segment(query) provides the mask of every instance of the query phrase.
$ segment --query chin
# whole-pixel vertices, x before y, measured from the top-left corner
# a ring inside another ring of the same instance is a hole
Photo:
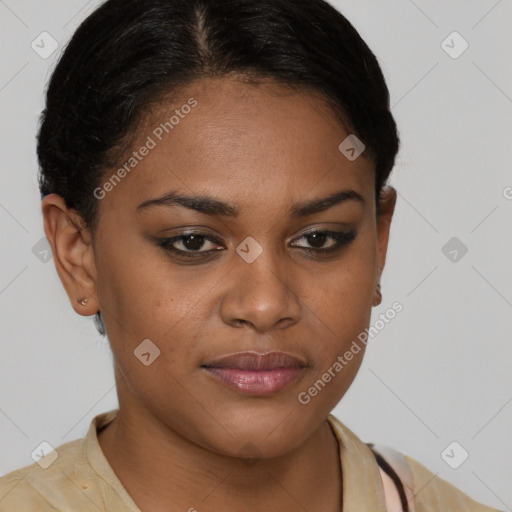
[[[233,407],[223,415],[215,415],[217,428],[211,425],[212,429],[208,429],[208,439],[212,449],[217,452],[236,457],[245,458],[271,458],[286,454],[305,441],[315,430],[316,425],[310,425],[308,417],[303,409],[299,414],[293,414],[293,406],[287,406],[277,403],[272,406],[254,408],[246,407],[237,408]],[[214,441],[212,434],[217,435]]]

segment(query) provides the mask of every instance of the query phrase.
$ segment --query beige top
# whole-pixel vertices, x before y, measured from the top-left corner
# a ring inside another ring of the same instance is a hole
[[[83,438],[63,444],[56,448],[58,456],[52,463],[55,452],[51,452],[37,462],[13,471],[0,478],[0,512],[53,512],[57,511],[104,512],[141,512],[116,475],[102,451],[97,439],[97,429],[110,423],[117,416],[118,408],[96,416],[92,421],[87,435]],[[339,442],[343,481],[343,512],[386,512],[385,503],[379,469],[371,450],[334,416],[329,415],[328,420]],[[412,469],[416,499],[416,512],[436,512],[449,510],[453,512],[497,512],[496,510],[479,504],[447,482],[437,477],[418,462],[406,457]],[[46,469],[40,467],[52,462]]]

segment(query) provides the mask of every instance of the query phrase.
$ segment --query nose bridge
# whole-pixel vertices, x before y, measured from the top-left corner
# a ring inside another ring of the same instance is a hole
[[[247,239],[238,246],[236,255],[233,263],[236,267],[233,271],[232,276],[233,280],[226,292],[221,309],[222,314],[226,323],[251,323],[256,330],[268,330],[281,325],[288,325],[297,321],[300,314],[300,304],[294,288],[290,263],[283,261],[284,255],[270,244],[259,244],[254,240]]]

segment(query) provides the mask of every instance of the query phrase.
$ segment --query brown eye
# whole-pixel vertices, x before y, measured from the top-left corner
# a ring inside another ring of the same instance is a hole
[[[342,231],[318,230],[306,233],[296,240],[300,240],[305,239],[310,246],[311,247],[293,245],[296,247],[315,253],[325,253],[329,254],[349,245],[356,237],[356,230]]]
[[[180,256],[189,257],[199,257],[211,254],[220,249],[212,249],[202,250],[207,242],[215,244],[218,244],[217,240],[204,233],[185,233],[174,237],[163,239],[159,241],[159,245],[163,247],[166,250]]]

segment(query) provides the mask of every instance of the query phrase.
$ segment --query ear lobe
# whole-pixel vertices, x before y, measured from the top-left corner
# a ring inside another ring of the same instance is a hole
[[[50,194],[44,197],[41,207],[43,216],[45,234],[52,249],[53,257],[57,272],[69,298],[72,306],[77,313],[84,316],[94,315],[99,309],[96,292],[96,269],[94,263],[94,258],[91,234],[84,226],[83,221],[75,211],[68,209],[62,197],[56,194]],[[87,304],[84,306],[78,303],[78,299],[87,298]]]
[[[392,187],[387,185],[381,192],[379,199],[379,206],[377,218],[378,250],[379,248],[378,263],[379,268],[378,273],[379,279],[383,271],[386,259],[391,223],[395,209],[397,197],[397,191]]]

